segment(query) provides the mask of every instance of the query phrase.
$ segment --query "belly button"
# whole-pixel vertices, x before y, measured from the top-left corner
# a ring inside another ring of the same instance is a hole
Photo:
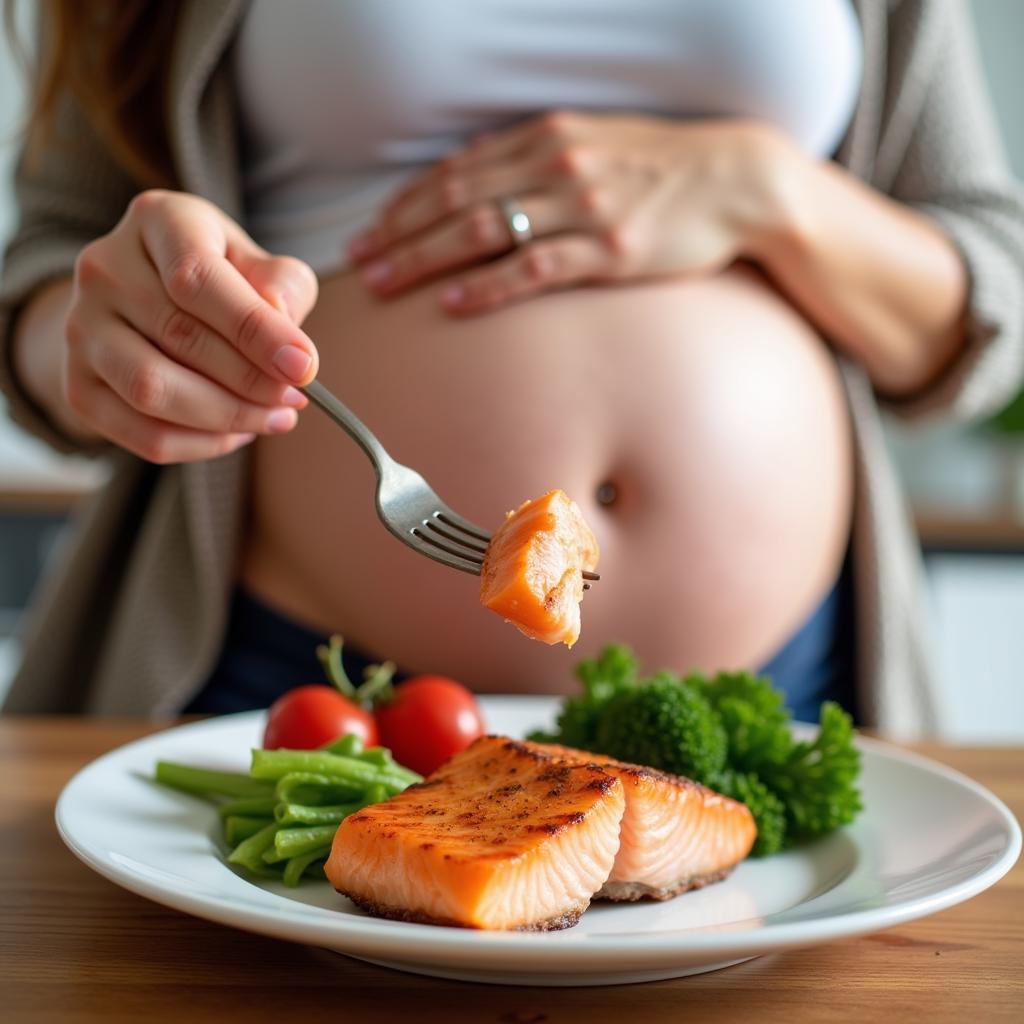
[[[612,505],[617,501],[618,495],[618,491],[616,485],[609,481],[604,481],[598,485],[595,495],[597,503],[602,506],[607,507]]]

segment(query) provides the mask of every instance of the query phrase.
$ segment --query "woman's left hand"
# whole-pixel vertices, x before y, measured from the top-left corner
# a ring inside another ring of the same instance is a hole
[[[437,164],[405,188],[386,206],[376,224],[352,242],[349,255],[362,266],[363,280],[381,298],[391,297],[444,275],[441,303],[451,313],[477,313],[541,292],[595,282],[618,282],[673,275],[714,273],[740,257],[752,257],[781,221],[794,184],[789,170],[795,148],[765,123],[735,120],[679,122],[639,115],[625,116],[557,112],[541,116],[505,131],[485,136]],[[517,245],[501,205],[510,197],[528,217],[532,235]]]

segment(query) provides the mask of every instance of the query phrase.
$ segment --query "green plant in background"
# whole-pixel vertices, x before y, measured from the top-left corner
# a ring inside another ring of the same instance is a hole
[[[986,427],[1001,433],[1015,435],[1024,435],[1024,392],[1020,392],[1014,400],[995,416],[987,422]]]

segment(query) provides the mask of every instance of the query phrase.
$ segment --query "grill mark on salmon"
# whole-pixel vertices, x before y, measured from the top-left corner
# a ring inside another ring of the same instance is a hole
[[[570,748],[489,736],[480,739],[428,778],[387,802],[364,809],[341,823],[325,871],[335,888],[369,913],[397,920],[475,928],[549,930],[573,926],[593,898],[617,901],[661,900],[723,880],[750,851],[757,833],[748,808],[685,777]]]
[[[620,823],[626,806],[622,781],[590,763],[573,764],[538,745],[490,736],[479,739],[426,780],[387,801],[361,810],[340,824],[325,871],[334,888],[368,912],[393,919],[489,929],[546,930],[574,925],[611,872],[619,844]]]

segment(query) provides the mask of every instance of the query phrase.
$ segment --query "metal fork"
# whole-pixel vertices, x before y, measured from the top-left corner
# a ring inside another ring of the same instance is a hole
[[[458,514],[442,501],[420,473],[394,460],[375,436],[358,417],[321,383],[315,380],[302,389],[307,396],[358,443],[373,464],[377,479],[375,499],[378,516],[387,529],[396,537],[419,553],[458,570],[476,575],[480,574],[484,555],[491,537],[490,533]],[[583,572],[584,579],[595,580],[600,577],[595,573]]]

